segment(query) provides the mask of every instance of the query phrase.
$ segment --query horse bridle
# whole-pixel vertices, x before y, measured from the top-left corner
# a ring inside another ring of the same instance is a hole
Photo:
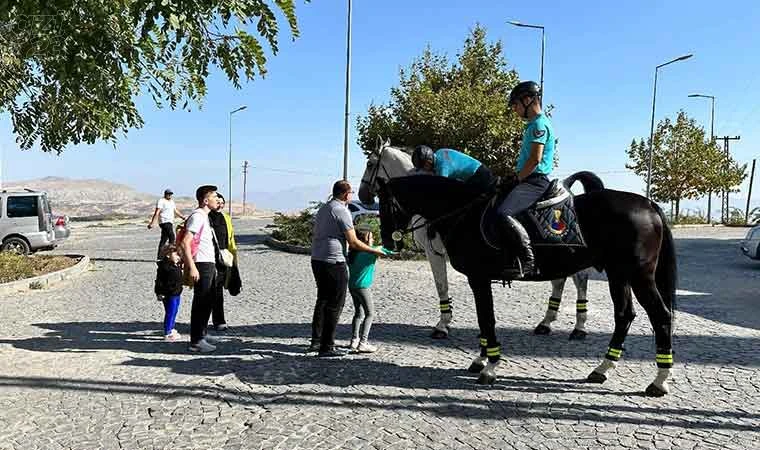
[[[381,147],[377,153],[377,160],[374,168],[370,176],[369,181],[362,178],[361,183],[366,183],[369,187],[375,191],[375,194],[377,194],[377,189],[373,187],[376,181],[378,173],[381,167],[387,178],[390,179],[390,176],[384,166],[382,166],[382,158],[385,148],[386,147]]]

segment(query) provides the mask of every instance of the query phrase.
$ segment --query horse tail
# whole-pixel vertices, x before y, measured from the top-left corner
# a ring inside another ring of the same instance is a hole
[[[573,174],[566,178],[562,183],[565,188],[569,191],[571,187],[576,181],[580,181],[586,193],[591,192],[604,190],[604,185],[601,179],[595,174],[589,171],[581,171]]]
[[[651,202],[656,211],[660,217],[663,225],[663,236],[658,258],[658,261],[655,274],[655,280],[659,293],[673,316],[676,310],[677,267],[677,260],[673,235],[662,210],[656,203]]]

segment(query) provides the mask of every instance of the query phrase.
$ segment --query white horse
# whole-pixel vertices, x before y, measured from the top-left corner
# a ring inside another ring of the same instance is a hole
[[[437,233],[429,233],[427,225],[414,230],[413,237],[418,246],[424,249],[428,261],[432,270],[436,288],[439,298],[440,318],[433,330],[431,337],[439,339],[448,337],[453,316],[452,312],[451,297],[449,296],[445,247],[441,238]],[[391,178],[405,176],[414,170],[410,154],[400,148],[392,147],[387,140],[369,155],[365,171],[362,177],[359,193],[360,201],[372,204],[378,192],[380,182],[386,182]],[[571,340],[584,339],[587,334],[585,327],[587,315],[587,303],[588,271],[582,271],[572,276],[577,291],[576,314],[576,325],[570,336]],[[551,323],[556,320],[566,279],[552,280],[552,292],[545,317],[533,332],[536,334],[549,334],[551,330]],[[424,224],[424,219],[416,215],[410,222],[415,226]]]

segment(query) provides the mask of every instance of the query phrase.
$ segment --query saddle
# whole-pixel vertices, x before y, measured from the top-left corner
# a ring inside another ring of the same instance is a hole
[[[515,217],[521,223],[528,233],[531,239],[531,245],[535,247],[545,246],[586,247],[577,219],[573,203],[573,196],[556,178],[549,185],[544,193],[535,204]],[[503,239],[498,216],[497,209],[500,204],[503,196],[499,195],[489,205],[482,214],[480,227],[482,235],[486,243],[496,250],[500,250]]]

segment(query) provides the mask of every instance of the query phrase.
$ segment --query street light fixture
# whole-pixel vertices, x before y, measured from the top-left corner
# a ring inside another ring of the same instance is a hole
[[[698,94],[691,94],[687,97],[696,98],[707,98],[711,99],[711,141],[715,139],[714,130],[714,117],[715,97],[710,95]],[[712,192],[710,190],[708,193],[708,224],[712,223],[711,222],[711,197]]]
[[[228,196],[227,200],[228,208],[228,214],[232,217],[232,184],[231,180],[232,174],[232,115],[247,108],[247,106],[243,105],[234,110],[229,112],[229,155],[228,188]]]
[[[542,34],[541,41],[541,54],[540,77],[540,85],[542,96],[543,96],[544,61],[545,39],[545,30],[544,26],[538,25],[525,24],[518,21],[508,21],[509,24],[519,27],[527,28],[540,29]]]
[[[651,118],[650,139],[648,157],[646,192],[646,198],[650,198],[651,177],[653,158],[653,144],[654,124],[655,112],[656,98],[657,78],[659,69],[670,64],[691,58],[694,54],[688,54],[656,66],[654,82],[652,115]]]

